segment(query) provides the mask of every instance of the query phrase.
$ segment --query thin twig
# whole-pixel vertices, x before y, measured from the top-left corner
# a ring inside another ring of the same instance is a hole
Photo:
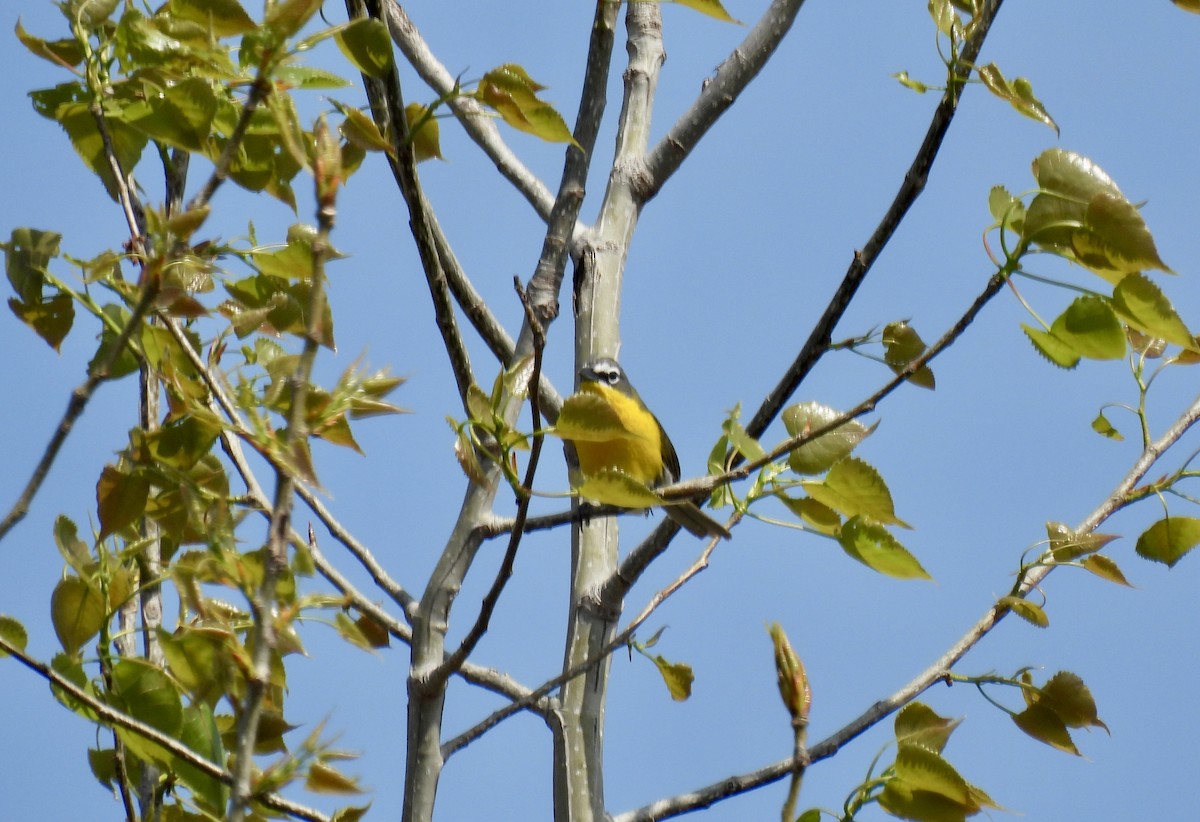
[[[924,188],[931,168],[957,111],[965,83],[1003,0],[990,0],[984,3],[965,43],[959,61],[952,69],[954,80],[949,83],[932,117],[925,136],[884,216],[860,251],[856,251],[847,272],[804,345],[778,383],[767,395],[745,428],[752,437],[761,436],[815,365],[827,351],[834,331],[867,274]]]
[[[910,682],[808,750],[810,762],[816,762],[833,756],[839,749],[938,682],[1009,613],[1011,609],[996,603],[938,659]],[[785,777],[795,769],[795,759],[789,757],[749,773],[732,776],[694,791],[654,802],[639,809],[614,816],[614,822],[653,822],[706,808],[724,799],[765,785]],[[1196,398],[1160,439],[1148,446],[1114,490],[1074,529],[1077,536],[1092,533],[1110,517],[1134,500],[1136,485],[1151,469],[1159,457],[1178,441],[1200,418],[1200,397]],[[1054,563],[1034,568],[1025,578],[1015,595],[1023,597],[1040,586],[1054,568]]]
[[[486,632],[505,586],[512,575],[517,551],[524,532],[524,525],[533,495],[527,491],[520,495],[514,523],[506,551],[491,587],[484,598],[476,621],[459,646],[430,676],[431,680],[445,679],[466,661]],[[532,489],[544,440],[538,394],[537,390],[529,390],[532,429],[535,433],[530,448],[530,454],[522,485],[524,489]],[[545,332],[518,278],[514,284],[534,334],[532,374],[528,385],[536,386],[540,380],[543,350],[545,345]]]
[[[443,744],[442,755],[446,758],[469,744],[495,726],[567,682],[587,672],[602,662],[616,650],[626,645],[637,630],[665,601],[691,579],[708,567],[709,560],[720,540],[714,537],[710,539],[697,559],[674,580],[655,595],[632,621],[596,654],[542,684],[530,692],[528,696],[498,710],[480,722]],[[741,514],[732,518],[729,524],[735,525]]]
[[[255,110],[271,91],[272,86],[266,68],[270,56],[264,56],[257,75],[252,83],[233,131],[206,182],[188,204],[188,210],[200,209],[207,205],[218,188],[226,179],[233,161],[237,155]]]
[[[434,55],[403,8],[394,0],[384,0],[384,18],[393,41],[419,75],[440,98],[444,98],[470,138],[475,141],[493,162],[498,170],[530,204],[543,220],[549,220],[554,200],[547,186],[515,155],[502,138],[493,116],[473,98],[456,93],[457,81]]]
[[[22,518],[24,518],[66,439],[100,384],[108,379],[112,365],[124,351],[134,333],[141,330],[142,321],[158,294],[158,281],[156,277],[144,285],[142,295],[121,332],[112,346],[83,383],[73,391],[63,415],[30,478],[17,500],[0,523],[0,542]]]

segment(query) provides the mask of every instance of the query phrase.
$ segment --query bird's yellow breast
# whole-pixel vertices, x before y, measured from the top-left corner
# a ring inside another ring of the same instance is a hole
[[[606,469],[619,469],[647,487],[657,485],[663,472],[661,429],[657,420],[636,398],[630,397],[601,383],[590,382],[581,385],[580,390],[601,396],[620,420],[625,435],[601,442],[579,441],[574,442],[580,465],[580,471],[585,477],[595,475]]]

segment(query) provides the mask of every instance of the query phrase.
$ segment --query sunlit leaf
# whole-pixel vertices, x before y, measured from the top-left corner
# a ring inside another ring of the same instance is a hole
[[[779,497],[786,507],[796,515],[808,526],[819,533],[833,536],[837,534],[842,522],[842,518],[828,506],[810,497],[794,498],[780,493]]]
[[[910,790],[931,793],[945,798],[965,808],[970,808],[972,801],[968,784],[952,765],[938,753],[921,745],[899,744],[894,767],[896,775]]]
[[[105,599],[100,590],[77,576],[67,576],[57,584],[51,598],[51,617],[56,635],[65,652],[72,657],[77,656],[81,647],[89,640],[98,634],[107,616]]]
[[[718,20],[731,23],[741,23],[729,15],[719,0],[672,0],[673,2],[687,7]]]
[[[1123,441],[1124,437],[1111,423],[1101,410],[1091,424],[1091,428],[1097,433],[1105,437],[1118,441]]]
[[[810,496],[847,517],[861,516],[880,524],[910,528],[907,523],[895,516],[891,494],[884,480],[873,467],[858,458],[847,457],[833,464],[823,481],[808,480],[801,483]]]
[[[678,701],[685,701],[690,697],[694,678],[694,674],[691,667],[685,663],[671,663],[660,655],[650,656],[663,679],[673,700]]]
[[[14,618],[6,615],[0,615],[0,639],[18,650],[22,651],[26,648],[28,637],[26,630],[22,624]],[[0,648],[0,658],[4,658],[8,653]]]
[[[417,103],[406,105],[405,114],[409,129],[414,159],[417,163],[431,158],[444,159],[440,146],[440,128],[437,120],[428,108]]]
[[[1077,534],[1068,526],[1060,522],[1047,522],[1046,528],[1052,554],[1055,562],[1069,562],[1100,550],[1107,545],[1118,538],[1118,536],[1096,532]]]
[[[225,759],[225,751],[210,705],[203,703],[189,705],[184,709],[179,739],[192,750],[216,765],[221,765]],[[228,801],[229,790],[222,782],[180,758],[175,758],[172,766],[180,781],[191,789],[194,798],[211,814],[219,815],[223,812]]]
[[[16,35],[20,42],[34,54],[61,66],[75,66],[82,62],[85,56],[82,46],[76,39],[70,38],[53,41],[48,41],[38,38],[27,33],[18,18],[15,29]]]
[[[581,497],[600,503],[635,509],[643,509],[662,505],[663,501],[660,496],[626,472],[616,468],[606,468],[596,473],[583,476],[576,489]]]
[[[790,468],[797,473],[810,475],[819,474],[830,469],[835,463],[849,455],[859,443],[874,430],[855,420],[850,420],[816,439],[808,442],[795,449],[789,454],[788,463]],[[793,437],[823,428],[841,416],[841,412],[816,402],[806,402],[789,407],[782,412],[782,418],[789,436]]]
[[[922,702],[912,702],[905,706],[897,715],[894,721],[894,732],[897,743],[903,745],[916,745],[941,754],[951,734],[963,720],[946,718],[939,715]]]
[[[278,37],[291,37],[301,29],[316,12],[320,10],[324,0],[284,0],[275,5],[264,21],[264,25],[273,31]]]
[[[97,511],[101,526],[99,537],[103,538],[136,522],[144,514],[149,488],[148,481],[138,473],[126,473],[109,464],[104,469],[96,487]]]
[[[876,571],[895,578],[906,579],[932,579],[916,558],[881,525],[865,521],[859,517],[853,517],[843,525],[838,536],[838,542],[849,555]]]
[[[537,92],[544,88],[532,80],[522,67],[514,64],[507,64],[487,72],[481,80],[474,94],[476,99],[495,110],[508,125],[551,142],[565,142],[576,144],[570,130],[560,114],[550,105],[537,97]]]
[[[61,351],[61,344],[73,326],[75,314],[74,300],[69,294],[61,293],[47,300],[30,304],[22,303],[15,299],[10,298],[8,304],[13,313],[56,351]]]
[[[1079,675],[1066,671],[1058,671],[1039,690],[1035,704],[1049,708],[1055,712],[1067,727],[1075,728],[1090,727],[1100,727],[1107,731],[1107,726],[1099,719],[1095,702],[1087,686]]]
[[[1003,75],[998,67],[993,63],[977,67],[977,73],[984,84],[994,95],[1008,102],[1021,114],[1043,123],[1059,133],[1059,126],[1048,113],[1042,103],[1034,96],[1030,82],[1026,78],[1020,77],[1010,82]]]
[[[1024,223],[1025,213],[1024,205],[1021,200],[1009,193],[1007,189],[1002,186],[994,186],[989,193],[988,205],[990,213],[997,222],[1012,230],[1020,232]]]
[[[254,29],[256,24],[237,0],[171,0],[170,5],[172,13],[183,19],[199,24],[220,38],[243,34]]]
[[[1036,627],[1043,628],[1048,627],[1050,621],[1044,610],[1039,606],[1023,598],[1015,596],[1006,596],[1000,598],[997,604],[1008,609],[1017,616]]]
[[[339,127],[339,131],[347,141],[365,150],[391,152],[393,147],[391,143],[380,131],[374,120],[358,109],[351,107],[342,107],[341,112],[345,115],[345,119]]]
[[[1012,720],[1022,731],[1037,740],[1060,750],[1077,756],[1081,755],[1074,743],[1064,722],[1053,710],[1036,703],[1013,715]]]
[[[1084,558],[1080,563],[1082,567],[1103,579],[1128,587],[1132,587],[1115,561],[1104,555],[1097,554]]]
[[[21,304],[33,305],[41,302],[50,260],[58,257],[62,234],[25,227],[12,229],[8,243],[0,243],[5,255],[6,275]]]
[[[1072,347],[1049,332],[1022,323],[1022,329],[1036,350],[1040,354],[1050,363],[1064,369],[1072,369],[1077,366],[1081,358]]]
[[[898,374],[925,352],[926,346],[918,333],[906,322],[893,322],[885,326],[882,337],[884,348],[884,359],[893,372]],[[928,365],[924,365],[907,377],[907,381],[924,388],[935,389],[934,374]]]
[[[361,17],[352,21],[336,33],[335,39],[341,51],[360,72],[371,77],[382,77],[389,71],[393,63],[392,41],[385,25],[381,21],[368,17]]]
[[[906,70],[892,75],[890,75],[905,87],[918,93],[924,93],[932,89],[924,83],[911,78]]]
[[[1200,519],[1168,516],[1151,525],[1139,538],[1135,550],[1140,556],[1153,561],[1164,563],[1172,567],[1200,542]]]
[[[306,789],[318,793],[347,794],[358,794],[363,792],[356,779],[347,776],[326,763],[321,761],[316,761],[310,767],[305,782]]]
[[[1082,296],[1075,299],[1071,304],[1051,325],[1051,334],[1077,354],[1090,359],[1104,360],[1119,359],[1125,355],[1127,342],[1123,327],[1108,302],[1098,297]]]
[[[765,456],[766,452],[757,440],[750,436],[742,424],[735,418],[726,418],[722,425],[722,429],[730,444],[736,452],[750,461],[756,461]]]
[[[1194,351],[1198,350],[1196,340],[1184,323],[1169,300],[1154,282],[1142,274],[1134,272],[1124,277],[1113,290],[1113,306],[1123,320],[1142,333]]]

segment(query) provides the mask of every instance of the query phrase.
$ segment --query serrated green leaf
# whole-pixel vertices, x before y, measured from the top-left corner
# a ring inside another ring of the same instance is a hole
[[[1113,306],[1122,319],[1134,328],[1143,333],[1193,351],[1197,350],[1196,338],[1190,332],[1168,299],[1154,282],[1138,271],[1124,277],[1113,290]]]
[[[600,503],[632,509],[644,509],[662,505],[663,501],[660,496],[626,472],[616,468],[606,468],[596,473],[583,476],[576,489],[581,497]]]
[[[889,323],[884,329],[882,339],[885,351],[884,360],[894,373],[898,374],[925,352],[926,346],[918,333],[905,321]],[[915,385],[932,390],[936,387],[934,375],[928,365],[924,365],[906,379]]]
[[[12,617],[0,614],[0,638],[13,647],[21,651],[26,649],[28,638],[27,631],[19,621]],[[8,654],[0,648],[0,660]]]
[[[1139,537],[1135,551],[1144,558],[1165,564],[1172,567],[1200,542],[1200,519],[1168,516],[1154,523]]]
[[[84,575],[89,572],[94,561],[86,544],[78,538],[78,533],[76,524],[64,515],[59,515],[55,521],[53,532],[55,544],[66,562],[80,575]]]
[[[964,808],[968,808],[973,804],[968,784],[955,768],[938,753],[920,745],[898,744],[894,768],[897,778],[904,782],[908,790],[924,792],[942,797]]]
[[[75,38],[70,38],[53,41],[47,41],[33,36],[27,33],[18,18],[15,28],[16,35],[20,42],[30,51],[37,56],[61,66],[75,66],[82,62],[85,56],[83,48]]]
[[[673,700],[678,701],[685,701],[690,697],[694,680],[694,674],[691,667],[685,663],[671,663],[660,655],[650,657],[663,679]]]
[[[1115,561],[1104,555],[1097,554],[1084,558],[1080,563],[1082,567],[1103,579],[1128,587],[1132,587]]]
[[[1081,358],[1069,345],[1047,331],[1022,324],[1022,329],[1038,353],[1050,363],[1064,369],[1069,370],[1077,366]]]
[[[1036,627],[1043,628],[1048,627],[1049,623],[1048,617],[1041,607],[1023,598],[1014,596],[1006,596],[999,599],[998,605],[1006,608],[1022,619]]]
[[[1003,186],[995,186],[990,190],[988,201],[989,211],[996,222],[1014,230],[1020,232],[1024,221],[1025,209],[1020,199],[1015,197]]]
[[[1092,197],[1084,214],[1084,227],[1073,234],[1073,246],[1079,260],[1090,267],[1118,272],[1123,274],[1150,268],[1172,273],[1170,268],[1160,258],[1153,239],[1138,209],[1121,195],[1108,192],[1099,192]]]
[[[316,761],[310,766],[305,783],[306,789],[318,793],[349,794],[359,794],[363,792],[356,779],[347,776],[326,763],[321,761]]]
[[[105,598],[99,589],[76,576],[67,576],[57,584],[51,598],[51,614],[53,627],[63,649],[70,657],[76,657],[84,644],[99,633],[107,617]]]
[[[855,420],[850,420],[831,431],[793,450],[788,457],[788,465],[795,473],[813,475],[827,471],[838,461],[848,456],[860,442],[874,430]],[[823,428],[841,416],[840,411],[816,402],[804,402],[783,410],[782,417],[786,429],[791,437]]]
[[[1095,296],[1082,296],[1075,299],[1071,304],[1052,324],[1051,333],[1055,339],[1063,343],[1080,356],[1098,360],[1109,360],[1122,358],[1126,351],[1127,342],[1124,330],[1113,309],[1107,301]]]
[[[1059,127],[1046,110],[1043,104],[1034,96],[1030,82],[1025,78],[1020,77],[1010,82],[1006,80],[998,67],[993,62],[977,68],[977,73],[984,84],[994,95],[1010,103],[1012,107],[1025,116],[1043,123],[1053,129],[1059,135]]]
[[[939,715],[922,702],[912,702],[905,706],[897,715],[894,721],[894,733],[898,745],[915,745],[940,754],[954,730],[958,727],[962,720],[946,718]]]
[[[1106,725],[1099,719],[1094,699],[1081,677],[1068,671],[1058,671],[1038,691],[1035,704],[1048,708],[1053,711],[1068,728],[1098,727],[1108,730]]]
[[[842,519],[837,513],[827,506],[810,497],[796,499],[780,493],[779,498],[789,510],[801,519],[808,526],[819,533],[835,536],[842,525]]]
[[[843,525],[838,535],[838,541],[847,554],[876,571],[895,578],[904,579],[931,579],[915,557],[909,552],[881,525],[865,521],[860,517],[853,517]]]
[[[340,50],[361,73],[373,77],[382,77],[390,70],[393,64],[392,42],[386,26],[381,21],[368,17],[362,17],[352,21],[336,33],[335,38]]]
[[[1011,716],[1018,728],[1033,738],[1057,749],[1077,756],[1081,755],[1074,743],[1066,726],[1058,715],[1053,710],[1036,703]]]
[[[876,470],[862,459],[847,457],[833,464],[823,481],[806,480],[800,483],[813,498],[847,517],[861,516],[879,524],[911,528],[907,523],[895,516],[892,498],[885,481]]]
[[[545,88],[531,80],[523,68],[514,64],[505,64],[486,73],[473,95],[479,101],[496,111],[507,124],[521,131],[532,134],[550,142],[566,142],[578,146],[564,120],[552,106],[537,97],[537,91]]]
[[[1097,433],[1107,438],[1119,441],[1123,441],[1124,437],[1111,423],[1101,410],[1091,424],[1091,428]]]
[[[730,16],[719,0],[671,0],[676,3],[692,9],[712,18],[725,22],[741,24],[741,22]]]
[[[207,149],[218,102],[210,82],[202,78],[188,78],[162,89],[150,90],[143,99],[124,107],[121,111],[110,115],[110,121],[120,120],[159,142],[188,151],[203,152]]]
[[[1100,550],[1119,537],[1115,535],[1092,532],[1084,534],[1076,534],[1069,526],[1059,522],[1047,522],[1046,528],[1052,554],[1055,562],[1069,562]]]
[[[255,22],[244,9],[237,0],[171,0],[170,4],[171,12],[179,18],[196,23],[220,37],[228,37],[247,33],[256,27]]]

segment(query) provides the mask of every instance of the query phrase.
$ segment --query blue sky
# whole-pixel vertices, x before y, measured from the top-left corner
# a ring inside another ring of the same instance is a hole
[[[781,622],[807,665],[814,688],[811,739],[817,742],[921,671],[1007,590],[1021,553],[1043,537],[1046,520],[1079,521],[1112,489],[1138,455],[1133,417],[1110,412],[1127,441],[1103,441],[1088,426],[1102,404],[1137,400],[1128,370],[1119,363],[1086,363],[1067,373],[1043,363],[1018,330],[1026,312],[1007,293],[996,299],[964,339],[934,364],[938,391],[902,388],[879,408],[880,429],[858,451],[889,480],[899,515],[916,528],[902,537],[937,583],[892,581],[857,565],[828,540],[750,522],[716,552],[711,566],[653,617],[644,636],[668,625],[657,651],[696,670],[694,697],[673,704],[645,659],[614,658],[605,761],[608,806],[614,813],[774,761],[790,752],[790,731],[776,692],[766,623]],[[902,70],[934,84],[942,76],[924,3],[811,0],[773,61],[645,211],[629,254],[622,314],[622,362],[675,441],[686,475],[699,474],[727,408],[755,408],[800,347],[852,257],[884,213],[938,101],[903,89],[889,76]],[[957,318],[993,272],[981,243],[990,186],[1030,189],[1030,160],[1054,145],[1090,156],[1138,203],[1175,278],[1159,277],[1194,331],[1200,326],[1195,193],[1200,174],[1200,19],[1166,3],[1006,3],[981,58],[1028,79],[1062,128],[1061,138],[975,86],[969,89],[924,193],[834,335],[838,340],[905,317],[930,341]],[[1136,588],[1116,588],[1080,571],[1057,570],[1046,583],[1048,630],[1009,620],[959,665],[960,673],[1011,673],[1025,665],[1076,672],[1088,683],[1112,734],[1076,732],[1083,758],[1068,757],[1026,737],[970,687],[935,688],[923,698],[943,715],[966,717],[945,753],[964,775],[1027,820],[1190,817],[1200,711],[1195,704],[1198,561],[1190,556],[1171,571],[1136,558],[1134,540],[1161,510],[1149,502],[1104,527],[1126,537],[1108,549]],[[349,257],[329,272],[339,350],[318,363],[328,381],[358,357],[410,378],[393,398],[413,414],[363,422],[355,432],[368,457],[318,445],[318,469],[336,512],[405,585],[418,591],[447,535],[464,490],[444,416],[460,414],[397,190],[377,157],[344,190],[334,241]],[[55,125],[35,115],[24,92],[66,79],[13,40],[0,51],[0,112],[6,125],[0,234],[22,224],[63,232],[63,251],[83,258],[123,242],[123,220]],[[341,731],[340,745],[365,754],[351,769],[373,790],[374,819],[396,818],[402,797],[406,648],[371,656],[346,647],[316,623],[304,633],[310,656],[290,665],[290,719]],[[0,609],[31,628],[30,651],[48,660],[56,644],[47,619],[49,596],[62,567],[49,533],[56,514],[94,522],[94,481],[136,420],[133,380],[103,386],[69,441],[28,518],[0,545]],[[119,819],[120,809],[88,775],[85,753],[96,731],[51,701],[44,683],[10,662],[1,666],[0,819]],[[568,119],[573,117],[590,17],[589,4],[541,4],[528,17],[494,2],[410,2],[408,12],[445,65],[468,80],[503,62],[521,62]],[[530,275],[542,242],[541,222],[449,121],[442,124],[445,161],[421,166],[429,196],[466,269],[511,329],[520,319],[510,280]],[[0,506],[15,499],[93,351],[95,330],[82,321],[57,355],[5,312],[0,318],[3,447]],[[439,818],[549,819],[550,735],[535,717],[518,717],[450,760],[439,791]],[[565,531],[525,542],[506,598],[475,659],[534,685],[553,675],[560,662],[569,552]],[[652,139],[661,136],[746,31],[665,5],[666,52]],[[801,806],[839,807],[891,733],[887,721],[808,773]],[[888,376],[879,364],[847,353],[828,356],[795,397],[846,408],[869,394]],[[281,239],[290,222],[314,220],[308,198],[298,214],[225,187],[213,204],[223,215],[207,227],[227,238],[243,236],[252,219],[262,240]],[[1196,395],[1196,372],[1177,368],[1155,383],[1150,420],[1158,432]],[[684,535],[629,598],[632,613],[692,561],[700,544]],[[785,788],[777,785],[721,804],[700,819],[776,819]],[[594,218],[620,104],[621,47],[583,219]],[[572,382],[569,295],[551,335],[546,369],[562,391]],[[65,31],[58,11],[40,0],[7,9],[3,21],[53,39]],[[561,149],[506,130],[508,142],[552,188],[561,167]],[[453,633],[471,620],[500,556],[491,545],[459,596]],[[457,734],[497,706],[495,699],[455,685],[445,730]],[[1051,318],[1072,294],[1026,282],[1021,292]],[[558,449],[547,448],[538,486],[567,487]],[[1087,282],[1085,276],[1049,258],[1030,261],[1035,272]],[[484,347],[471,340],[475,367],[485,385],[496,371]],[[733,16],[752,22],[766,3],[729,0]],[[149,200],[160,197],[150,162],[141,176]],[[334,67],[341,57],[328,42],[313,59]],[[624,519],[626,546],[649,526]],[[433,97],[407,74],[409,99]],[[332,96],[359,105],[362,92],[345,88]],[[326,105],[315,93],[305,103],[310,116]]]

